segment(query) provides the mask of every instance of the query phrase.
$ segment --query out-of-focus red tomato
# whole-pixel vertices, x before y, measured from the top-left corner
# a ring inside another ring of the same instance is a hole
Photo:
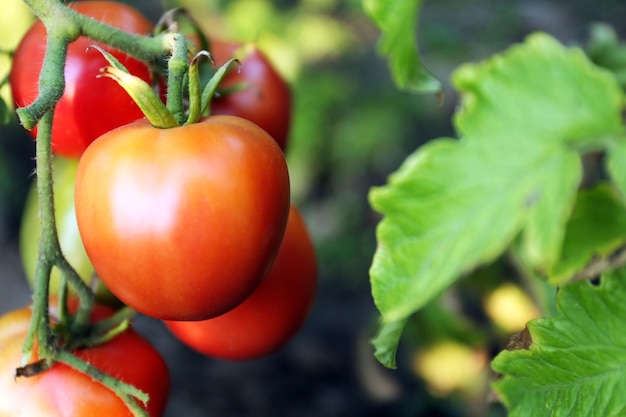
[[[296,208],[292,205],[284,239],[274,264],[262,283],[249,298],[232,310],[218,317],[209,320],[192,322],[169,321],[165,324],[173,334],[192,349],[211,357],[232,360],[244,360],[257,358],[271,354],[285,344],[303,324],[313,303],[317,278],[317,267],[315,251],[304,221]]]
[[[65,91],[57,106],[53,122],[52,139],[53,152],[64,156],[78,158],[92,141],[104,133],[142,117],[143,113],[130,97],[115,81],[105,78],[98,78],[99,70],[108,64],[103,56],[95,50],[87,52],[87,48],[92,45],[98,45],[115,56],[130,72],[146,81],[151,83],[151,76],[149,68],[146,64],[134,58],[84,37],[80,38],[69,45],[65,69]],[[25,35],[15,52],[10,78],[10,83],[14,100],[17,107],[24,107],[32,103],[38,95],[38,83],[46,48],[47,37],[45,28],[41,21],[37,21]],[[124,4],[110,1],[85,1],[69,4],[72,8],[78,12],[131,33],[146,35],[151,32],[153,25],[135,9]],[[36,136],[36,129],[31,133]]]

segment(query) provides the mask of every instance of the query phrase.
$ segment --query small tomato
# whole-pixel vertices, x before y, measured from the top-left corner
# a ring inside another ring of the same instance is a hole
[[[286,150],[291,121],[292,103],[290,87],[273,66],[265,55],[254,45],[243,46],[239,44],[211,39],[211,51],[218,65],[224,63],[239,50],[243,52],[242,56],[236,55],[241,61],[240,69],[231,71],[220,83],[220,89],[227,91],[231,88],[236,88],[236,91],[232,91],[222,96],[215,97],[211,102],[211,113],[217,115],[221,114],[238,116],[254,122],[270,134],[283,150]]]

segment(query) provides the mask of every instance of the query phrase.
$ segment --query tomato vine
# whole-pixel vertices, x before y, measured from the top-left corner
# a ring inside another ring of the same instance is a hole
[[[70,333],[74,335],[86,334],[94,304],[94,295],[65,258],[60,247],[55,220],[52,169],[52,122],[56,104],[63,94],[65,88],[64,69],[69,44],[82,36],[116,48],[147,62],[155,62],[168,57],[170,79],[169,84],[168,107],[180,121],[183,114],[182,81],[188,68],[186,40],[183,36],[175,33],[166,33],[152,37],[131,34],[76,12],[57,0],[24,0],[46,28],[47,37],[46,53],[39,80],[39,93],[33,104],[15,110],[22,125],[27,129],[38,128],[36,144],[36,169],[41,231],[33,294],[33,313],[24,346],[23,366],[16,371],[16,376],[24,376],[39,372],[57,362],[63,363],[90,376],[112,390],[124,401],[135,416],[146,416],[147,412],[137,402],[146,403],[150,398],[140,390],[100,371],[86,361],[80,359],[66,347],[60,348],[55,344],[49,318],[49,279],[53,267],[60,268],[64,280],[74,289],[80,301],[76,312],[69,321]],[[125,313],[108,323],[112,327],[104,332],[104,339],[110,338],[126,326],[129,319]],[[41,360],[34,363],[28,363],[35,356]],[[62,290],[61,304],[65,303]]]
[[[159,414],[165,401],[161,397],[152,408],[148,406],[149,394],[162,395],[169,385],[169,377],[156,384],[144,384],[156,373],[167,373],[156,353],[154,371],[140,365],[135,375],[108,374],[84,358],[90,350],[105,349],[128,337],[132,315],[137,312],[162,320],[210,320],[237,307],[254,294],[276,261],[285,233],[290,210],[290,178],[284,152],[286,132],[278,140],[246,114],[227,114],[209,117],[211,102],[221,82],[240,61],[221,55],[219,68],[208,51],[203,50],[191,55],[187,37],[172,20],[181,13],[166,13],[167,27],[160,23],[146,36],[146,21],[131,8],[113,2],[89,2],[64,4],[59,0],[24,0],[39,20],[28,32],[15,53],[21,63],[9,78],[17,106],[16,114],[24,128],[36,131],[36,193],[39,209],[39,246],[33,281],[33,307],[22,350],[22,366],[16,369],[16,377],[44,378],[55,364],[66,365],[108,388],[135,417]],[[53,179],[53,152],[65,156],[80,156],[73,180],[75,218],[80,240],[98,278],[125,307],[106,319],[95,323],[96,295],[65,257],[60,243],[55,214]],[[89,76],[113,79],[145,117],[103,124],[104,133],[86,135],[62,152],[58,145],[83,127],[70,124],[61,130],[55,114],[73,113],[79,101],[66,102],[66,89],[84,95],[68,69],[76,59]],[[279,348],[302,325],[313,297],[317,271],[314,254],[306,252],[310,274],[292,282],[303,291],[303,306],[287,305],[299,319],[285,324],[283,333],[255,356],[265,355]],[[281,91],[254,101],[257,106],[280,104],[279,117],[290,118],[290,91],[282,79],[275,80]],[[19,68],[44,38],[46,43],[42,66],[33,68],[28,77],[18,80]],[[304,222],[299,223],[300,239],[290,239],[286,251],[308,242]],[[116,27],[114,18],[109,19],[109,7],[137,23]],[[77,44],[83,45],[91,41],[84,54],[100,54],[98,61],[76,58]],[[281,297],[282,284],[261,290],[261,298]],[[263,80],[256,79],[240,88],[219,91],[223,97],[254,87]],[[60,289],[52,294],[50,282],[54,268],[61,271]],[[58,315],[50,316],[51,295],[57,295]],[[21,92],[34,90],[33,76],[38,76],[38,95],[34,98]],[[209,44],[197,29],[190,38],[201,45]],[[252,316],[267,315],[260,304],[251,306]],[[275,76],[273,68],[257,54],[265,72]],[[291,280],[296,273],[286,268],[280,276]],[[128,196],[139,196],[133,205],[123,201]],[[102,57],[109,62],[94,72]],[[146,293],[146,280],[157,284]],[[205,57],[216,68],[203,67]],[[203,86],[204,70],[210,79]],[[138,67],[129,55],[141,61]]]

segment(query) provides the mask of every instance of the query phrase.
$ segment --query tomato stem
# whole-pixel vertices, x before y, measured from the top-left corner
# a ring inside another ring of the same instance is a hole
[[[51,111],[53,107],[63,94],[65,87],[64,67],[67,54],[68,44],[69,44],[65,34],[57,31],[49,31],[47,38],[47,44],[46,55],[40,75],[39,84],[39,93],[37,99],[27,107],[19,108],[16,111],[19,118],[23,126],[28,130],[32,130],[42,117],[46,113]],[[47,51],[55,51],[51,54]]]
[[[115,378],[65,350],[58,350],[55,356],[55,360],[68,366],[91,377],[96,381],[107,387],[121,399],[131,411],[135,417],[149,417],[148,412],[138,403],[147,404],[149,400],[149,395],[133,386]]]
[[[198,41],[198,45],[189,45],[194,48],[189,48],[192,53],[196,53],[200,50],[209,50],[209,41],[202,30],[201,31],[200,26],[190,14],[186,8],[182,7],[178,7],[170,10],[164,13],[155,25],[155,35],[164,32],[177,32],[182,33],[187,37],[191,36]]]
[[[159,61],[157,60],[170,50],[170,43],[166,36],[151,36],[132,34],[111,26],[85,15],[80,14],[67,7],[68,13],[77,24],[80,25],[82,34],[90,39],[123,51],[127,54],[144,61],[155,64]]]
[[[39,361],[31,363],[25,366],[16,369],[14,377],[30,377],[34,376],[43,372],[51,367],[53,363],[49,360],[39,360]]]
[[[168,53],[168,34],[155,38],[132,35],[77,13],[57,0],[23,0],[46,26],[47,38],[46,53],[39,80],[39,94],[35,101],[27,107],[16,110],[23,126],[28,129],[38,128],[36,144],[37,188],[40,218],[40,235],[33,293],[33,312],[28,332],[23,347],[22,367],[16,371],[16,375],[26,376],[38,370],[43,371],[54,362],[60,362],[88,375],[109,388],[124,401],[135,417],[147,417],[148,413],[138,402],[146,404],[149,398],[144,392],[105,373],[75,356],[71,351],[72,336],[79,340],[81,336],[90,335],[90,318],[96,297],[63,255],[58,238],[54,207],[52,155],[52,124],[55,107],[65,90],[64,68],[69,44],[82,35],[120,49],[141,59],[154,61]],[[54,337],[50,321],[49,301],[50,293],[50,275],[54,266],[61,270],[63,279],[74,288],[80,302],[74,316],[67,313],[66,297],[62,295],[60,301],[60,325],[68,327],[70,340],[66,346],[59,346],[58,339]],[[117,323],[110,322],[106,332],[99,331],[89,342],[109,340],[127,328],[129,320],[124,312]],[[33,360],[38,360],[34,364],[26,365]]]
[[[155,64],[172,50],[171,34],[166,34],[154,37],[131,34],[89,17],[78,13],[58,0],[24,0],[36,16],[40,18],[46,28],[48,42],[44,61],[39,80],[39,94],[36,100],[28,106],[16,110],[21,123],[27,130],[32,130],[44,114],[51,109],[61,97],[65,88],[64,68],[68,45],[82,35],[101,43],[111,46],[139,59]]]
[[[61,274],[60,283],[58,293],[58,314],[60,322],[69,322],[71,315],[68,306],[68,281],[65,274]]]
[[[56,251],[59,245],[56,232],[52,186],[51,135],[53,111],[48,111],[41,120],[37,136],[36,147],[37,175],[37,191],[39,200],[41,237],[39,243],[39,252],[34,281],[33,300],[33,313],[27,337],[23,347],[23,366],[31,359],[35,338],[37,337],[39,342],[38,346],[40,358],[46,348],[51,334],[48,315],[49,279],[56,255]]]
[[[113,338],[127,330],[130,326],[130,320],[135,316],[136,312],[129,307],[124,307],[119,310],[113,315],[105,319],[98,322],[92,326],[92,332],[95,336],[94,339],[89,341],[93,345],[95,345],[107,342],[113,339]]]
[[[172,33],[172,38],[173,44],[172,55],[168,61],[168,71],[169,69],[167,92],[167,101],[166,105],[168,109],[180,125],[185,122],[184,95],[184,87],[189,67],[189,63],[187,43],[184,36],[178,33]]]
[[[55,260],[55,264],[62,272],[63,277],[71,284],[79,298],[80,302],[76,312],[73,317],[72,327],[76,332],[81,333],[89,326],[91,313],[95,302],[95,295],[62,254],[59,245],[58,254]],[[54,229],[56,232],[56,225]]]
[[[80,303],[72,325],[79,330],[88,325],[95,298],[93,294],[65,258],[62,253],[57,233],[54,204],[51,141],[53,110],[49,110],[39,122],[36,145],[37,189],[39,202],[40,224],[41,234],[39,244],[33,294],[33,316],[24,347],[24,363],[31,359],[34,340],[38,340],[38,353],[40,358],[47,358],[52,350],[51,331],[49,321],[49,286],[50,274],[53,266],[57,266],[62,272],[64,277],[75,289],[80,299]]]

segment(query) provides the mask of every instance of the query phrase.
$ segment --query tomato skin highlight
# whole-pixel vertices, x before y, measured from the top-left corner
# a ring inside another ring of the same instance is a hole
[[[255,45],[246,45],[239,71],[233,70],[220,82],[220,89],[227,89],[243,83],[245,88],[220,97],[214,97],[211,102],[211,114],[220,115],[234,115],[254,122],[270,134],[283,150],[287,148],[292,110],[292,96],[290,87],[272,65],[266,56]],[[216,39],[211,39],[210,49],[218,66],[224,63],[243,45],[237,43],[227,42]]]
[[[30,308],[24,308],[4,314],[0,319],[0,416],[21,417],[132,417],[132,414],[123,401],[107,388],[89,377],[63,364],[56,364],[49,369],[33,377],[13,378],[15,368],[20,365],[22,357],[21,348],[27,333],[31,314]],[[97,368],[136,387],[149,394],[150,398],[147,409],[151,417],[163,416],[170,387],[169,371],[166,364],[160,355],[149,343],[133,330],[129,329],[105,344],[94,347],[76,350],[74,353]],[[113,311],[96,305],[96,316],[105,317],[111,315]]]
[[[317,265],[315,249],[308,233],[307,227],[298,210],[292,206],[284,238],[275,262],[262,283],[246,300],[232,310],[218,317],[209,320],[189,322],[177,321],[166,321],[165,325],[179,340],[196,351],[214,358],[237,361],[254,359],[266,356],[278,350],[297,332],[304,322],[313,304],[317,280]]]
[[[97,78],[100,69],[108,64],[102,55],[95,50],[85,51],[90,45],[98,45],[115,56],[131,73],[150,83],[151,79],[150,70],[146,64],[121,52],[82,36],[81,37],[69,45],[65,69],[65,91],[57,105],[53,122],[52,139],[52,148],[54,153],[68,157],[78,158],[90,143],[105,132],[143,117],[143,113],[123,89],[112,80],[105,78]],[[12,70],[10,76],[10,83],[16,107],[25,107],[32,103],[38,95],[38,81],[44,57],[47,37],[45,28],[41,21],[36,21],[25,35],[15,52]],[[131,33],[143,35],[150,33],[153,27],[152,23],[132,7],[119,3],[108,1],[85,1],[70,4],[70,7],[78,12]],[[35,139],[36,129],[29,131]]]
[[[284,155],[269,135],[251,122],[232,116],[213,116],[195,124],[168,129],[155,129],[145,119],[104,134],[88,148],[79,162],[75,186],[75,201],[79,231],[89,257],[97,273],[107,286],[121,301],[145,315],[166,320],[202,320],[220,315],[238,305],[258,286],[277,253],[286,225],[290,202],[288,173]]]

